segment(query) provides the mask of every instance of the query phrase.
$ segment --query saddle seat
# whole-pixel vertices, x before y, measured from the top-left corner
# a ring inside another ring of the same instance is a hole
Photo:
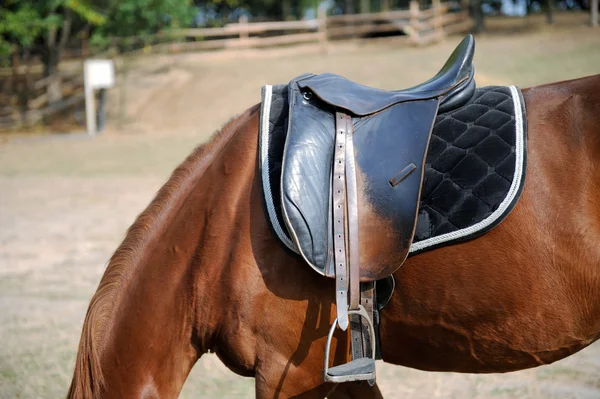
[[[410,101],[425,100],[443,96],[440,106],[439,111],[443,112],[463,106],[473,95],[475,88],[473,77],[474,70],[472,63],[474,52],[474,39],[469,34],[456,48],[440,71],[432,78],[416,86],[402,90],[390,91],[369,87],[349,80],[341,76],[329,73],[320,74],[309,79],[298,81],[298,85],[308,99],[312,92],[323,101],[331,106],[343,108],[358,116],[364,116],[378,112],[395,104]]]

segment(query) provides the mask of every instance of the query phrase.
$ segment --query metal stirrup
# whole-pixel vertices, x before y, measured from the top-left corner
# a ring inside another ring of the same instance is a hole
[[[323,373],[324,381],[329,382],[342,382],[364,380],[375,380],[375,373],[374,372],[365,375],[359,374],[347,376],[333,376],[329,375],[329,361],[331,342],[336,328],[338,324],[336,319],[331,326],[329,331],[326,343],[324,363]],[[365,309],[362,305],[359,305],[358,310],[351,310],[347,313],[351,315],[355,314],[360,316],[364,320],[366,320],[369,327],[369,334],[371,345],[371,350],[372,356],[370,360],[375,361],[375,333],[373,324]]]

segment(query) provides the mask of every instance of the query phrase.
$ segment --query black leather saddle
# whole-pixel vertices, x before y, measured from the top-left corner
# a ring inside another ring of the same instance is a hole
[[[282,214],[287,229],[297,250],[312,268],[336,281],[337,319],[330,331],[323,377],[328,381],[374,380],[374,363],[366,361],[360,354],[374,353],[373,316],[373,282],[388,277],[403,264],[408,254],[415,230],[426,154],[431,133],[437,113],[459,107],[468,102],[475,90],[473,61],[475,41],[470,34],[458,46],[436,76],[421,84],[405,90],[387,91],[368,87],[334,74],[327,73],[319,75],[307,74],[294,78],[288,85],[289,121],[282,163],[281,180]],[[337,323],[344,331],[353,320],[353,362],[328,370],[328,349]],[[361,350],[355,349],[355,342],[362,340],[364,344]],[[366,339],[365,330],[371,331],[370,339]],[[367,347],[368,341],[373,344],[371,352]]]
[[[281,184],[285,222],[300,253],[315,270],[330,277],[334,277],[333,240],[333,196],[338,193],[332,189],[336,124],[336,113],[347,115],[351,119],[356,176],[358,215],[359,219],[360,281],[376,280],[390,274],[401,265],[407,254],[413,234],[422,176],[423,162],[433,124],[438,111],[460,107],[470,99],[475,89],[473,60],[474,38],[469,35],[462,41],[436,76],[422,84],[406,90],[388,91],[367,87],[334,74],[302,75],[289,82],[289,124],[283,159]]]

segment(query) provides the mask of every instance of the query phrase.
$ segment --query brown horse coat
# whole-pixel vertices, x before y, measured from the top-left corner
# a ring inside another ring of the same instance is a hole
[[[258,110],[256,105],[227,124],[209,143],[196,149],[176,171],[127,233],[127,237],[111,259],[86,315],[69,398],[176,397],[194,363],[203,353],[214,352],[234,373],[255,378],[257,398],[324,397],[337,387],[323,383],[321,373],[326,334],[335,317],[333,281],[316,274],[298,257],[286,252],[269,230],[261,202],[257,158]],[[384,361],[427,370],[467,372],[506,372],[551,363],[583,348],[600,337],[600,116],[600,75],[525,89],[528,129],[528,173],[522,198],[504,223],[478,239],[411,257],[395,275],[397,286],[394,296],[381,315],[381,342]],[[376,386],[344,384],[329,397],[379,397]],[[349,359],[348,338],[339,331],[334,346],[336,365]]]

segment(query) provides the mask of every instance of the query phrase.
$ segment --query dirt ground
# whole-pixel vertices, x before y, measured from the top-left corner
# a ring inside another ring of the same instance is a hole
[[[389,89],[406,87],[426,79],[435,73],[461,38],[451,36],[445,42],[423,48],[405,48],[388,41],[366,45],[347,42],[324,54],[305,47],[288,50],[276,57],[249,53],[236,59],[192,54],[139,60],[129,64],[126,78],[119,76],[119,86],[110,93],[110,125],[105,133],[94,139],[77,136],[0,137],[0,398],[63,398],[70,382],[80,331],[87,306],[108,260],[137,214],[142,211],[173,169],[197,145],[231,117],[260,100],[261,85],[283,83],[302,72],[335,72],[369,85]],[[386,398],[600,398],[600,342],[577,354],[549,366],[502,375],[471,375],[447,373],[428,373],[378,362],[378,381]],[[504,34],[486,34],[477,38],[476,64],[478,85],[515,84],[522,87],[600,73],[600,33],[585,26],[585,15],[578,20],[559,21],[553,29],[531,30],[526,20]],[[182,398],[254,397],[253,379],[239,377],[225,368],[213,355],[207,355],[195,367],[182,392]]]

